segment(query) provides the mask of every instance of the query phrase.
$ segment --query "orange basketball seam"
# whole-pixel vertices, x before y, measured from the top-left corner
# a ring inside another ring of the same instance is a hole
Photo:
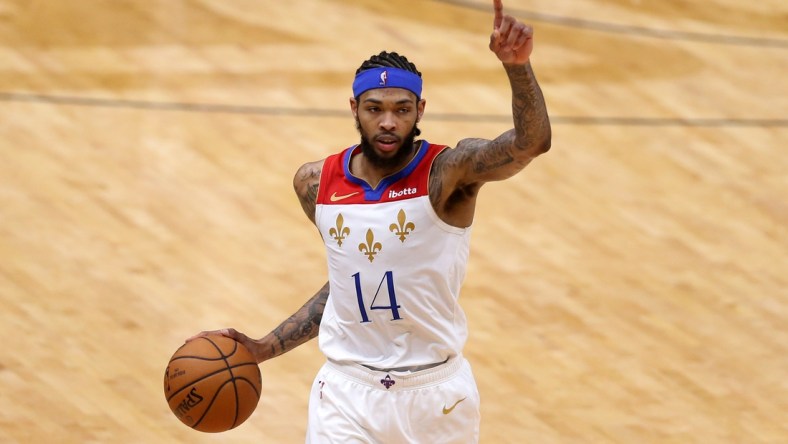
[[[182,387],[176,391],[172,393],[170,397],[167,398],[167,401],[171,400],[172,398],[185,389],[197,383],[229,369],[241,367],[246,366],[257,366],[258,364],[249,360],[248,362],[234,364],[225,368],[220,369],[204,375],[197,379],[184,383]],[[235,378],[232,372],[230,372],[231,376],[231,380]]]
[[[235,409],[233,422],[231,428],[237,427],[238,418],[238,414],[240,406],[238,388],[235,382],[236,379],[231,366],[227,359],[235,354],[238,349],[238,342],[233,341],[233,348],[230,354],[226,356],[224,354],[220,347],[212,340],[207,337],[205,339],[209,341],[217,350],[224,360],[225,365],[227,370],[230,374],[230,378],[228,382],[232,382],[233,392],[234,390],[235,405]],[[221,389],[226,384],[225,382],[217,391],[200,419],[194,426],[197,426],[202,420],[210,409],[217,395]]]
[[[193,355],[183,355],[185,356],[180,356],[172,358],[171,362],[182,359],[192,359],[211,362],[212,361],[216,361],[225,360],[225,356],[221,356],[216,358],[209,358]]]
[[[222,368],[209,373],[204,375],[197,379],[188,382],[183,384],[181,388],[171,394],[172,395],[166,399],[169,401],[179,393],[184,390],[204,380],[221,373],[227,370],[226,368]]]
[[[255,382],[245,377],[240,377],[235,379],[239,381],[244,381],[248,383],[259,399],[261,395],[260,391],[258,390],[256,385]]]
[[[238,345],[239,345],[237,341],[233,341],[233,348],[230,354],[226,355],[225,356],[222,350],[213,340],[208,337],[203,337],[203,339],[204,339],[211,343],[216,349],[219,353],[222,358],[226,358],[230,357],[234,355],[238,349]]]
[[[191,427],[196,429],[210,411],[219,393],[228,383],[233,382],[232,378],[231,378],[220,385],[213,394],[210,401],[204,411],[200,417]],[[236,405],[233,423],[230,428],[235,428],[238,416],[238,397],[237,390],[235,390]]]

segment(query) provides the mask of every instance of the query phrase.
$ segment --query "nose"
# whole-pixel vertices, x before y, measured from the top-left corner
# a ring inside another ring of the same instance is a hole
[[[384,130],[388,132],[393,132],[396,128],[396,119],[393,113],[389,112],[385,112],[381,117],[379,124],[380,129]]]

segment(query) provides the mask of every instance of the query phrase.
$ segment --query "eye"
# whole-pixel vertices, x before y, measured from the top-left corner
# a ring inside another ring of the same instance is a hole
[[[380,109],[378,107],[374,107],[374,106],[372,107],[368,107],[367,110],[368,112],[375,113],[379,111]]]

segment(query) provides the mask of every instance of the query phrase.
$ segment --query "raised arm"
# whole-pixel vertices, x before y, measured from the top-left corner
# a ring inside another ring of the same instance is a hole
[[[430,197],[436,211],[443,220],[455,226],[468,226],[472,222],[477,192],[483,183],[506,179],[521,171],[532,159],[549,150],[551,143],[551,129],[543,95],[531,67],[530,58],[533,47],[533,28],[503,13],[502,0],[494,0],[494,12],[493,31],[490,38],[489,48],[502,63],[512,89],[512,113],[514,127],[492,140],[477,138],[462,139],[453,150],[448,150],[436,159],[432,172],[430,186]]]
[[[473,138],[464,139],[459,142],[451,157],[446,159],[450,167],[455,169],[456,186],[461,187],[509,178],[527,166],[533,158],[548,151],[551,145],[551,128],[542,93],[529,62],[521,65],[513,64],[504,64],[512,90],[512,112],[514,127],[492,140]]]
[[[543,95],[534,75],[530,62],[530,58],[533,48],[533,28],[504,13],[501,0],[494,0],[494,12],[493,31],[490,38],[489,48],[503,64],[512,90],[512,111],[514,128],[504,133],[492,141],[477,139],[467,139],[460,142],[457,147],[462,151],[471,151],[471,163],[464,182],[481,182],[506,179],[520,171],[535,157],[545,152],[550,148],[551,138],[551,129]]]

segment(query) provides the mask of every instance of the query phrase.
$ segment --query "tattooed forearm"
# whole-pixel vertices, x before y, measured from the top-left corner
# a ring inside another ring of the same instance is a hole
[[[271,333],[276,339],[276,341],[272,341],[270,347],[271,357],[275,357],[287,352],[317,336],[324,309],[329,295],[329,285],[327,282],[311,299],[294,314],[276,328]]]
[[[505,66],[512,88],[512,106],[515,135],[513,142],[514,148],[520,151],[527,151],[532,155],[537,155],[547,151],[550,147],[551,129],[543,95],[529,63],[525,65],[511,66]]]
[[[433,171],[430,194],[433,203],[437,208],[448,196],[433,183],[451,183],[452,193],[460,189],[468,195],[475,195],[475,188],[486,182],[506,179],[518,173],[535,157],[549,150],[551,142],[551,129],[543,96],[529,63],[524,65],[504,65],[512,88],[512,107],[514,127],[492,140],[474,138],[462,139],[451,153],[437,157]]]

